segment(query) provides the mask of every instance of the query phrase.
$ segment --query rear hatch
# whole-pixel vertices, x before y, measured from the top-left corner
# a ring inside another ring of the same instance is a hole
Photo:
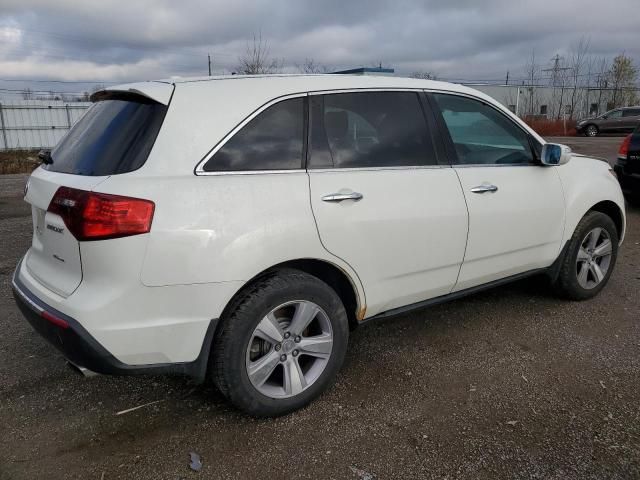
[[[105,91],[94,97],[97,100],[53,150],[50,156],[50,163],[40,167],[32,174],[27,185],[25,200],[32,206],[33,232],[32,246],[25,259],[26,267],[31,275],[47,288],[66,298],[80,285],[83,276],[80,241],[101,241],[148,231],[153,213],[153,203],[140,200],[102,194],[87,194],[112,175],[125,174],[139,169],[145,162],[158,134],[168,106],[136,91]],[[140,219],[145,216],[148,224],[142,225]],[[173,85],[161,84],[172,90]]]

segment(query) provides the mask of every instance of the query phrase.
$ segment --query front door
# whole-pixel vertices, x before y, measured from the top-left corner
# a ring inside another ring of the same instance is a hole
[[[464,197],[456,174],[450,165],[438,165],[434,152],[432,134],[434,123],[430,112],[425,112],[417,92],[378,92],[341,93],[310,96],[311,123],[310,127],[308,169],[310,180],[311,204],[323,245],[328,251],[348,262],[358,274],[365,290],[368,316],[449,293],[455,284],[465,250],[468,218]]]
[[[464,260],[455,290],[461,290],[539,268],[550,266],[559,253],[564,224],[564,198],[556,167],[544,167],[537,164],[528,133],[504,113],[487,103],[467,97],[450,94],[433,94],[434,103],[438,106],[450,138],[451,153],[469,211],[469,239]]]

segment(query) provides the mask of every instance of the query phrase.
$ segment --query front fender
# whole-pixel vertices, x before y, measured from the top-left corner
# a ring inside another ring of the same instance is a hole
[[[570,239],[578,224],[587,212],[597,205],[615,205],[620,214],[621,220],[620,244],[623,240],[626,228],[626,219],[624,197],[617,180],[611,172],[611,168],[608,163],[592,158],[579,156],[575,156],[567,164],[557,167],[559,176],[562,184],[565,200],[566,217],[562,245]]]

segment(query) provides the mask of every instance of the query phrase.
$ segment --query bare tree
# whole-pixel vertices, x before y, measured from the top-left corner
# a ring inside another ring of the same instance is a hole
[[[296,68],[300,73],[309,74],[317,74],[330,73],[332,70],[332,68],[326,65],[320,63],[316,61],[312,58],[306,58],[302,64],[295,64]]]
[[[535,51],[532,51],[531,55],[524,68],[525,74],[525,79],[526,95],[525,95],[523,112],[527,115],[533,115],[537,114],[540,102],[539,98],[539,94],[537,89],[540,84],[541,71],[539,66],[536,61]]]
[[[572,88],[570,100],[569,118],[573,118],[576,107],[579,101],[579,86],[580,80],[587,65],[587,61],[590,41],[586,38],[582,37],[577,44],[571,47],[569,62],[569,82]]]
[[[239,64],[237,68],[238,73],[245,74],[272,74],[277,73],[282,69],[283,61],[270,57],[269,47],[267,41],[262,39],[261,33],[257,36],[254,34],[252,43],[247,43],[246,53],[238,58]]]
[[[33,99],[33,92],[29,87],[25,88],[22,94],[22,98],[25,100],[29,100]]]
[[[598,97],[598,113],[599,115],[603,99],[603,91],[605,96],[604,98],[606,102],[608,95],[607,89],[608,83],[608,71],[609,73],[608,60],[604,57],[595,60],[596,66],[597,76],[596,80],[598,89],[599,90]]]
[[[409,77],[413,78],[429,80],[437,80],[438,78],[436,74],[430,71],[415,71],[409,75],[411,76]]]

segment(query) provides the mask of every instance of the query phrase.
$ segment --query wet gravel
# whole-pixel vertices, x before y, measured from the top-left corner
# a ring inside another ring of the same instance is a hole
[[[75,478],[89,479],[290,478],[350,479],[443,478],[640,479],[640,208],[628,206],[628,233],[610,283],[597,299],[579,303],[562,301],[550,295],[544,279],[533,278],[456,301],[353,331],[346,363],[334,387],[309,407],[283,418],[259,421],[234,411],[211,385],[197,386],[180,377],[80,377],[67,368],[61,356],[31,329],[12,302],[9,278],[18,259],[29,247],[31,232],[29,209],[20,198],[25,176],[0,176],[0,333],[0,479]],[[620,138],[595,138],[580,147],[613,159]],[[200,454],[203,469],[198,473],[189,468],[190,451]],[[121,415],[117,412],[154,401],[152,405]]]

